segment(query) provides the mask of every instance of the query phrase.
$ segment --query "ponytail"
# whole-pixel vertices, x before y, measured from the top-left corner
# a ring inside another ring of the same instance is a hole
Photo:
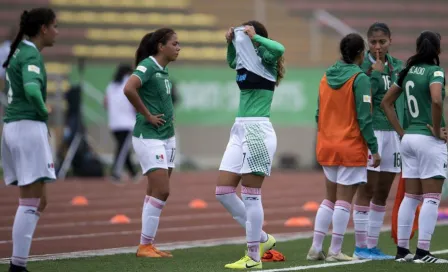
[[[21,16],[19,30],[15,38],[10,47],[10,51],[6,60],[3,64],[3,68],[7,68],[7,67],[9,64],[11,58],[15,52],[20,42],[23,40],[28,18],[28,11],[24,10]]]
[[[36,8],[29,11],[25,10],[23,12],[20,19],[20,25],[19,30],[16,37],[11,45],[9,54],[6,60],[3,64],[3,67],[6,68],[9,64],[11,58],[15,52],[19,44],[24,38],[25,35],[31,38],[36,37],[40,32],[42,26],[44,25],[48,26],[55,20],[56,16],[53,10],[48,8]]]
[[[441,38],[440,34],[429,31],[425,31],[420,34],[417,40],[416,44],[417,49],[417,53],[409,58],[407,61],[405,69],[404,69],[399,73],[399,77],[397,82],[398,86],[402,85],[404,79],[412,66],[420,64],[440,65],[439,52],[440,54],[440,42]]]
[[[155,56],[158,52],[158,47],[159,43],[165,45],[174,33],[175,34],[174,30],[169,28],[162,28],[155,31],[147,34],[143,37],[135,54],[135,66],[138,66],[139,63],[150,56]]]
[[[277,75],[276,86],[280,86],[279,85],[281,81],[284,77],[285,73],[285,69],[284,64],[285,60],[284,56],[282,56],[278,59],[277,64]]]

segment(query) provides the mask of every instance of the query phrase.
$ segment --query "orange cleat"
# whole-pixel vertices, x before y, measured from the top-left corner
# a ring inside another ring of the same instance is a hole
[[[138,249],[135,256],[140,257],[155,258],[159,258],[163,257],[152,244],[147,244],[149,245],[139,245]]]

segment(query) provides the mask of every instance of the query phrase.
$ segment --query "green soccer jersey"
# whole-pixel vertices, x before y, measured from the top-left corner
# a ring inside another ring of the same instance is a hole
[[[393,131],[394,129],[388,120],[384,112],[381,108],[380,105],[386,93],[390,89],[391,84],[395,82],[399,72],[401,71],[403,65],[402,61],[394,58],[388,54],[386,56],[387,61],[384,66],[385,68],[383,72],[375,71],[371,68],[375,61],[368,51],[364,57],[364,61],[361,66],[362,70],[370,77],[371,85],[372,99],[373,113],[372,111],[373,119],[373,126],[374,130]],[[395,109],[400,122],[402,126],[405,118],[405,106],[404,95],[401,95],[395,103]]]
[[[149,123],[143,115],[137,112],[136,122],[133,133],[134,136],[146,139],[167,139],[174,136],[174,128],[173,124],[174,110],[171,94],[172,84],[169,78],[168,69],[159,65],[153,57],[149,57],[140,62],[133,74],[138,77],[141,81],[142,86],[138,91],[140,97],[144,104],[152,115],[164,114],[163,119],[167,122],[159,127],[158,128]]]
[[[6,123],[15,121],[26,120],[42,121],[44,122],[49,118],[46,116],[41,116],[35,105],[27,97],[25,86],[29,84],[34,84],[39,85],[43,101],[46,101],[46,95],[47,77],[43,59],[41,54],[34,44],[28,41],[24,40],[18,46],[11,59],[6,71],[6,85],[8,105],[5,113],[4,120]]]
[[[270,90],[254,89],[249,90],[240,90],[240,99],[237,117],[270,117],[271,106],[273,99],[274,92]],[[277,76],[277,64],[278,60],[283,54],[285,50],[283,45],[275,41],[263,37],[259,35],[254,35],[253,41],[260,44],[257,49],[257,53],[267,71],[271,74]],[[236,51],[233,43],[229,43],[227,54],[227,62],[232,69],[236,69]]]
[[[400,87],[402,88],[405,95],[408,107],[409,125],[406,130],[406,133],[413,134],[432,135],[431,131],[427,128],[427,124],[432,125],[432,100],[430,92],[430,84],[442,84],[442,101],[445,97],[445,79],[444,70],[440,67],[436,65],[422,64],[412,66],[402,83]],[[444,127],[445,123],[443,115],[442,116],[441,126]]]

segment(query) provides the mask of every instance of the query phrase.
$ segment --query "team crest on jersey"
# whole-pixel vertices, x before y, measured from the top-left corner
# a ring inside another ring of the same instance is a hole
[[[28,70],[29,72],[33,72],[37,74],[40,74],[40,68],[35,65],[28,65]]]
[[[162,163],[164,161],[164,157],[163,154],[159,154],[161,155],[157,155],[155,156],[158,163]]]

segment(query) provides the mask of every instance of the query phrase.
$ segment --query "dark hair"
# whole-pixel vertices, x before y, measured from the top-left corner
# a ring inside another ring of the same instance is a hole
[[[4,69],[9,65],[10,59],[15,52],[19,44],[23,39],[25,35],[31,38],[36,37],[39,33],[43,25],[47,26],[51,24],[55,20],[56,16],[53,10],[48,8],[36,8],[29,11],[25,10],[23,12],[20,19],[20,26],[17,35],[11,45],[9,54],[6,60],[3,64]]]
[[[376,22],[370,26],[367,32],[367,36],[370,37],[373,35],[373,32],[380,31],[381,31],[390,38],[391,37],[391,33],[390,29],[387,24],[378,22]]]
[[[268,32],[265,26],[261,23],[255,20],[251,20],[242,24],[243,25],[250,25],[254,27],[256,34],[257,34],[265,38],[269,38],[268,36]],[[277,73],[276,86],[280,85],[280,81],[284,78],[285,73],[285,69],[284,64],[285,60],[284,56],[281,56],[277,61]]]
[[[357,56],[362,52],[365,50],[365,44],[364,40],[359,34],[355,33],[352,33],[347,35],[341,40],[340,45],[340,52],[342,56],[343,61],[349,64],[352,64]]]
[[[162,43],[164,46],[167,42],[175,32],[172,28],[162,28],[147,34],[143,37],[135,54],[135,67],[144,59],[150,56],[156,55],[158,52],[158,43]]]
[[[404,79],[408,73],[411,67],[418,64],[427,64],[434,65],[432,64],[440,65],[439,55],[440,51],[441,34],[430,31],[423,31],[419,36],[416,41],[416,54],[412,56],[407,60],[405,69],[402,70],[399,74],[399,78],[397,83],[400,87],[402,84]]]
[[[127,74],[131,74],[132,72],[133,71],[131,66],[126,64],[120,64],[118,67],[114,76],[114,80],[113,81],[117,83],[120,83]]]

